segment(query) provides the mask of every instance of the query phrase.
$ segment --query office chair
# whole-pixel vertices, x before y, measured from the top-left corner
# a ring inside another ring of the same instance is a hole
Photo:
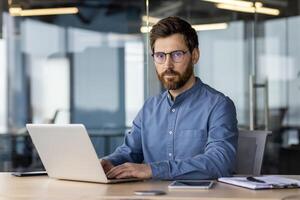
[[[260,175],[263,158],[267,135],[271,133],[271,131],[257,131],[243,130],[239,130],[238,143],[237,153],[236,172],[237,174],[248,175],[256,175],[254,176]]]

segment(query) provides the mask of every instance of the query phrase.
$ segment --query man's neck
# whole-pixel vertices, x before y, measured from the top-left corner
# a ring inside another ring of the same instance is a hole
[[[195,84],[196,80],[195,76],[193,74],[188,81],[187,81],[185,85],[180,88],[176,90],[170,90],[168,91],[171,96],[173,101],[177,98],[176,97],[185,91],[189,89]]]

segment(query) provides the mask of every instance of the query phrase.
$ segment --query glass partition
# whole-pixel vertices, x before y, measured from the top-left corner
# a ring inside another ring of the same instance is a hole
[[[265,153],[265,160],[262,171],[264,173],[299,173],[300,166],[296,162],[297,147],[299,149],[300,126],[299,107],[299,79],[298,54],[299,42],[297,38],[298,32],[300,1],[281,1],[277,0],[245,1],[199,0],[186,0],[173,2],[156,0],[149,2],[149,10],[148,23],[150,27],[160,19],[171,15],[175,15],[183,18],[190,22],[196,29],[198,34],[200,47],[200,60],[195,67],[195,73],[206,83],[230,97],[236,104],[239,127],[245,129],[267,129],[273,132],[268,138]],[[153,66],[149,62],[149,70]]]
[[[66,6],[63,2],[35,1],[5,1],[0,2],[2,28],[0,32],[0,129],[0,151],[5,153],[0,154],[0,170],[42,169],[36,153],[24,128],[26,123],[82,123],[86,125],[99,157],[112,152],[122,141],[124,132],[131,127],[131,122],[147,98],[164,90],[157,78],[149,46],[149,28],[159,20],[165,17],[174,15],[184,18],[194,26],[199,37],[200,59],[195,68],[195,73],[206,83],[230,97],[236,105],[239,127],[245,129],[269,129],[274,133],[268,138],[263,173],[300,173],[297,158],[299,150],[300,112],[299,98],[300,92],[299,44],[300,22],[299,14],[300,0],[223,1],[219,0],[185,0],[175,1],[151,0],[102,1],[86,0],[79,3],[75,1],[68,4],[78,9],[78,13],[59,15],[27,16],[13,16],[19,13],[9,13],[9,8],[19,6],[24,9],[37,8],[53,8]]]
[[[245,127],[249,127],[249,87],[248,83],[249,75],[253,70],[254,64],[253,57],[253,37],[254,33],[253,26],[254,13],[245,13],[229,10],[219,9],[216,1],[195,1],[187,0],[174,2],[168,1],[150,1],[149,10],[149,21],[150,27],[155,21],[171,15],[175,15],[181,17],[191,23],[198,33],[200,53],[200,59],[195,68],[196,75],[202,79],[202,81],[229,96],[236,103],[239,125]]]
[[[106,155],[122,142],[124,133],[131,125],[132,120],[144,103],[146,82],[146,66],[144,58],[144,36],[140,31],[145,10],[144,2],[138,1],[124,1],[120,2],[106,1],[97,2],[88,0],[81,3],[73,2],[67,5],[77,7],[79,12],[72,14],[51,15],[27,16],[12,16],[16,14],[6,10],[4,21],[4,38],[0,40],[0,70],[1,80],[7,84],[1,84],[0,93],[0,99],[5,99],[8,103],[7,114],[5,110],[5,101],[1,101],[0,116],[8,116],[0,119],[0,125],[3,125],[3,133],[0,140],[9,144],[5,165],[1,163],[0,169],[4,171],[30,169],[41,169],[42,167],[37,154],[24,128],[26,123],[81,123],[86,126],[99,157]],[[34,3],[28,2],[9,1],[11,7],[19,6],[23,9],[33,9],[39,7],[60,7],[67,6],[60,2],[48,2],[38,1]],[[7,56],[7,63],[3,58]],[[9,66],[6,73],[5,66]]]
[[[269,138],[265,153],[265,159],[263,171],[266,173],[296,174],[300,173],[299,157],[300,147],[299,149],[300,127],[300,106],[299,102],[300,88],[299,76],[300,72],[299,63],[299,41],[298,36],[300,32],[299,26],[300,22],[299,14],[300,1],[297,0],[293,1],[267,1],[268,5],[275,7],[280,11],[279,15],[273,18],[267,17],[257,12],[255,23],[257,27],[256,40],[257,45],[256,52],[256,83],[267,83],[267,91],[257,90],[257,111],[256,120],[257,128],[261,128],[266,127],[273,132]],[[268,124],[264,123],[264,114],[267,110]],[[269,97],[266,105],[264,96]]]

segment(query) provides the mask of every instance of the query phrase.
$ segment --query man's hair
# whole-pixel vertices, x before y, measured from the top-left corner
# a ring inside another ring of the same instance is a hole
[[[191,52],[195,49],[193,48],[198,48],[198,38],[197,34],[195,30],[189,23],[182,19],[178,17],[174,16],[170,16],[161,20],[156,24],[153,26],[150,32],[150,43],[152,51],[153,53],[154,51],[154,47],[155,41],[159,38],[164,38],[178,33],[183,35],[184,37],[185,42],[190,52]]]

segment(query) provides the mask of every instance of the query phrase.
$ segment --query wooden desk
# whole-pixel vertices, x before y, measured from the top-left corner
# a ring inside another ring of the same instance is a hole
[[[192,200],[196,199],[203,200],[230,200],[234,199],[245,200],[255,199],[258,200],[269,200],[274,199],[278,200],[293,195],[297,195],[300,199],[300,189],[284,189],[255,191],[237,187],[217,182],[211,190],[168,190],[167,186],[171,182],[165,181],[151,181],[111,184],[103,184],[69,181],[57,180],[46,177],[48,176],[32,177],[16,177],[12,176],[8,173],[0,173],[0,200],[49,200],[91,200],[114,199],[124,200],[137,199],[171,199],[178,200],[182,199],[187,200]],[[158,196],[136,196],[132,193],[136,190],[150,190],[153,189],[157,189],[166,191],[168,195]],[[292,176],[295,178],[300,179],[300,176]]]

